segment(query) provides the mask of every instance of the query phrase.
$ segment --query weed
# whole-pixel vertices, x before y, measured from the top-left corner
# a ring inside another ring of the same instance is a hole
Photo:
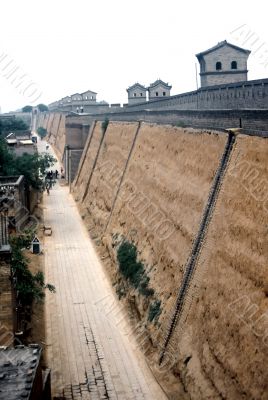
[[[151,323],[154,319],[156,323],[160,315],[162,310],[161,311],[160,305],[161,307],[161,302],[160,300],[156,300],[151,304],[150,304],[148,316],[148,319]]]
[[[108,127],[109,123],[109,119],[107,118],[105,118],[104,122],[103,120],[101,127],[102,125],[102,130],[103,134],[105,133]]]

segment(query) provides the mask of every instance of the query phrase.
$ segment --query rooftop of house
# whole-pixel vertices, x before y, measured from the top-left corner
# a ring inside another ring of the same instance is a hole
[[[39,345],[29,345],[29,347],[21,346],[17,346],[14,348],[10,348],[0,347],[0,398],[4,400],[30,399],[31,394],[37,370],[40,360],[42,350]]]
[[[153,88],[157,86],[161,85],[169,89],[170,89],[173,87],[167,83],[163,82],[161,79],[157,79],[155,82],[151,83],[149,87],[147,88],[149,89]]]
[[[81,93],[81,95],[89,93],[96,94],[98,94],[96,92],[89,90],[86,91]]]
[[[249,55],[251,52],[250,50],[244,49],[235,45],[234,45],[230,43],[225,40],[218,43],[218,44],[204,51],[197,54],[196,55],[197,58],[199,59],[203,57],[205,55],[218,49],[219,49],[224,46],[228,46],[236,50],[244,53]]]
[[[0,187],[9,186],[16,186],[20,185],[23,182],[24,176],[22,175],[18,176],[0,176]]]
[[[15,140],[25,140],[30,139],[31,135],[31,132],[28,130],[19,130],[21,131],[11,132],[6,136],[6,140],[8,141]]]

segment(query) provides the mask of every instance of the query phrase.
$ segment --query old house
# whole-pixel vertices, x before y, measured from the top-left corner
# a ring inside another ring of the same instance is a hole
[[[13,150],[16,156],[20,156],[24,154],[25,153],[33,155],[37,152],[37,149],[35,144],[32,140],[31,135],[31,131],[18,131],[15,133],[12,132],[5,137],[7,138],[5,138],[9,148]]]

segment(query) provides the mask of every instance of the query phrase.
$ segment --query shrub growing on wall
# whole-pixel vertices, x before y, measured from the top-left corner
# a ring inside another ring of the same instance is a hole
[[[136,288],[137,288],[141,280],[144,270],[143,264],[141,262],[137,262],[137,254],[136,247],[131,243],[126,241],[122,242],[118,250],[117,257],[119,263],[119,267],[120,271],[125,278]]]
[[[106,119],[102,122],[102,129],[103,135],[105,133],[108,127],[109,123],[109,119],[108,118],[104,118]]]
[[[150,305],[148,316],[148,319],[151,323],[154,319],[156,322],[158,318],[161,313],[161,307],[160,309],[161,303],[161,301],[159,300],[157,300],[151,304]]]
[[[118,249],[117,255],[117,259],[119,264],[119,269],[122,274],[129,282],[133,287],[138,288],[140,293],[146,296],[150,296],[154,293],[153,289],[149,289],[148,286],[149,282],[149,278],[146,274],[144,266],[140,261],[137,261],[137,250],[134,244],[127,241],[123,241],[120,245]]]

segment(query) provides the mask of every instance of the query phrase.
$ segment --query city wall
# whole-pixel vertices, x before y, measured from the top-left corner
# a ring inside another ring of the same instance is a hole
[[[212,110],[216,109],[221,110],[232,109],[230,110],[251,109],[268,109],[268,79],[261,79],[259,80],[243,81],[241,82],[217,85],[198,89],[199,90],[184,93],[164,98],[153,100],[138,104],[125,104],[121,108],[119,104],[106,105],[104,104],[91,105],[84,102],[74,102],[74,104],[54,107],[50,111],[76,112],[77,107],[83,105],[85,113],[95,114],[119,112],[124,112],[142,110],[165,110],[169,109],[176,110]]]
[[[268,347],[268,299],[268,284],[266,271],[267,249],[265,242],[267,235],[268,189],[267,110],[186,110],[138,111],[132,112],[92,115],[43,114],[38,124],[48,128],[49,140],[63,159],[68,152],[68,160],[72,159],[72,148],[80,151],[80,163],[75,177],[75,171],[70,169],[73,194],[85,223],[100,252],[122,304],[131,310],[133,319],[139,328],[135,333],[145,346],[148,360],[155,374],[162,383],[171,398],[194,399],[206,398],[239,400],[245,398],[266,399],[268,377],[261,367],[266,362]],[[123,238],[136,244],[139,259],[144,265],[153,295],[145,296],[122,279],[118,269],[117,256],[118,245]],[[203,233],[191,278],[184,296],[182,312],[174,325],[172,321],[181,289],[184,285],[188,262],[193,253],[193,247],[202,229]],[[230,136],[222,130],[242,124],[249,133],[263,136],[238,135],[224,165],[224,171],[219,168]],[[148,323],[149,308],[158,301],[162,312],[157,323]],[[210,209],[210,217],[203,227],[202,220],[213,190],[215,194],[214,202]],[[110,121],[105,132],[101,123],[108,117]],[[157,367],[164,350],[163,369]],[[215,189],[216,176],[221,184]],[[196,126],[196,128],[174,126],[176,125]]]
[[[240,400],[247,398],[266,399],[268,376],[263,369],[268,353],[268,283],[266,270],[267,250],[266,246],[268,201],[267,160],[268,153],[267,138],[238,135],[227,153],[226,148],[230,137],[227,133],[136,122],[110,122],[105,133],[100,122],[94,123],[91,127],[72,189],[83,219],[98,249],[122,304],[128,307],[135,323],[134,331],[144,347],[149,363],[171,398],[194,399],[206,398]],[[139,260],[143,263],[153,294],[145,294],[124,280],[118,269],[117,249],[123,239],[136,244]],[[203,235],[196,257],[196,263],[182,301],[183,311],[176,321],[170,340],[166,343],[177,302],[187,271],[187,265],[201,228]],[[157,323],[148,321],[150,308],[156,302],[160,302],[161,311]],[[206,225],[202,226],[202,221],[213,191],[215,195]],[[100,312],[117,312],[109,303],[99,304]],[[164,349],[165,353],[161,369],[158,364]],[[215,189],[217,178],[220,185]]]

